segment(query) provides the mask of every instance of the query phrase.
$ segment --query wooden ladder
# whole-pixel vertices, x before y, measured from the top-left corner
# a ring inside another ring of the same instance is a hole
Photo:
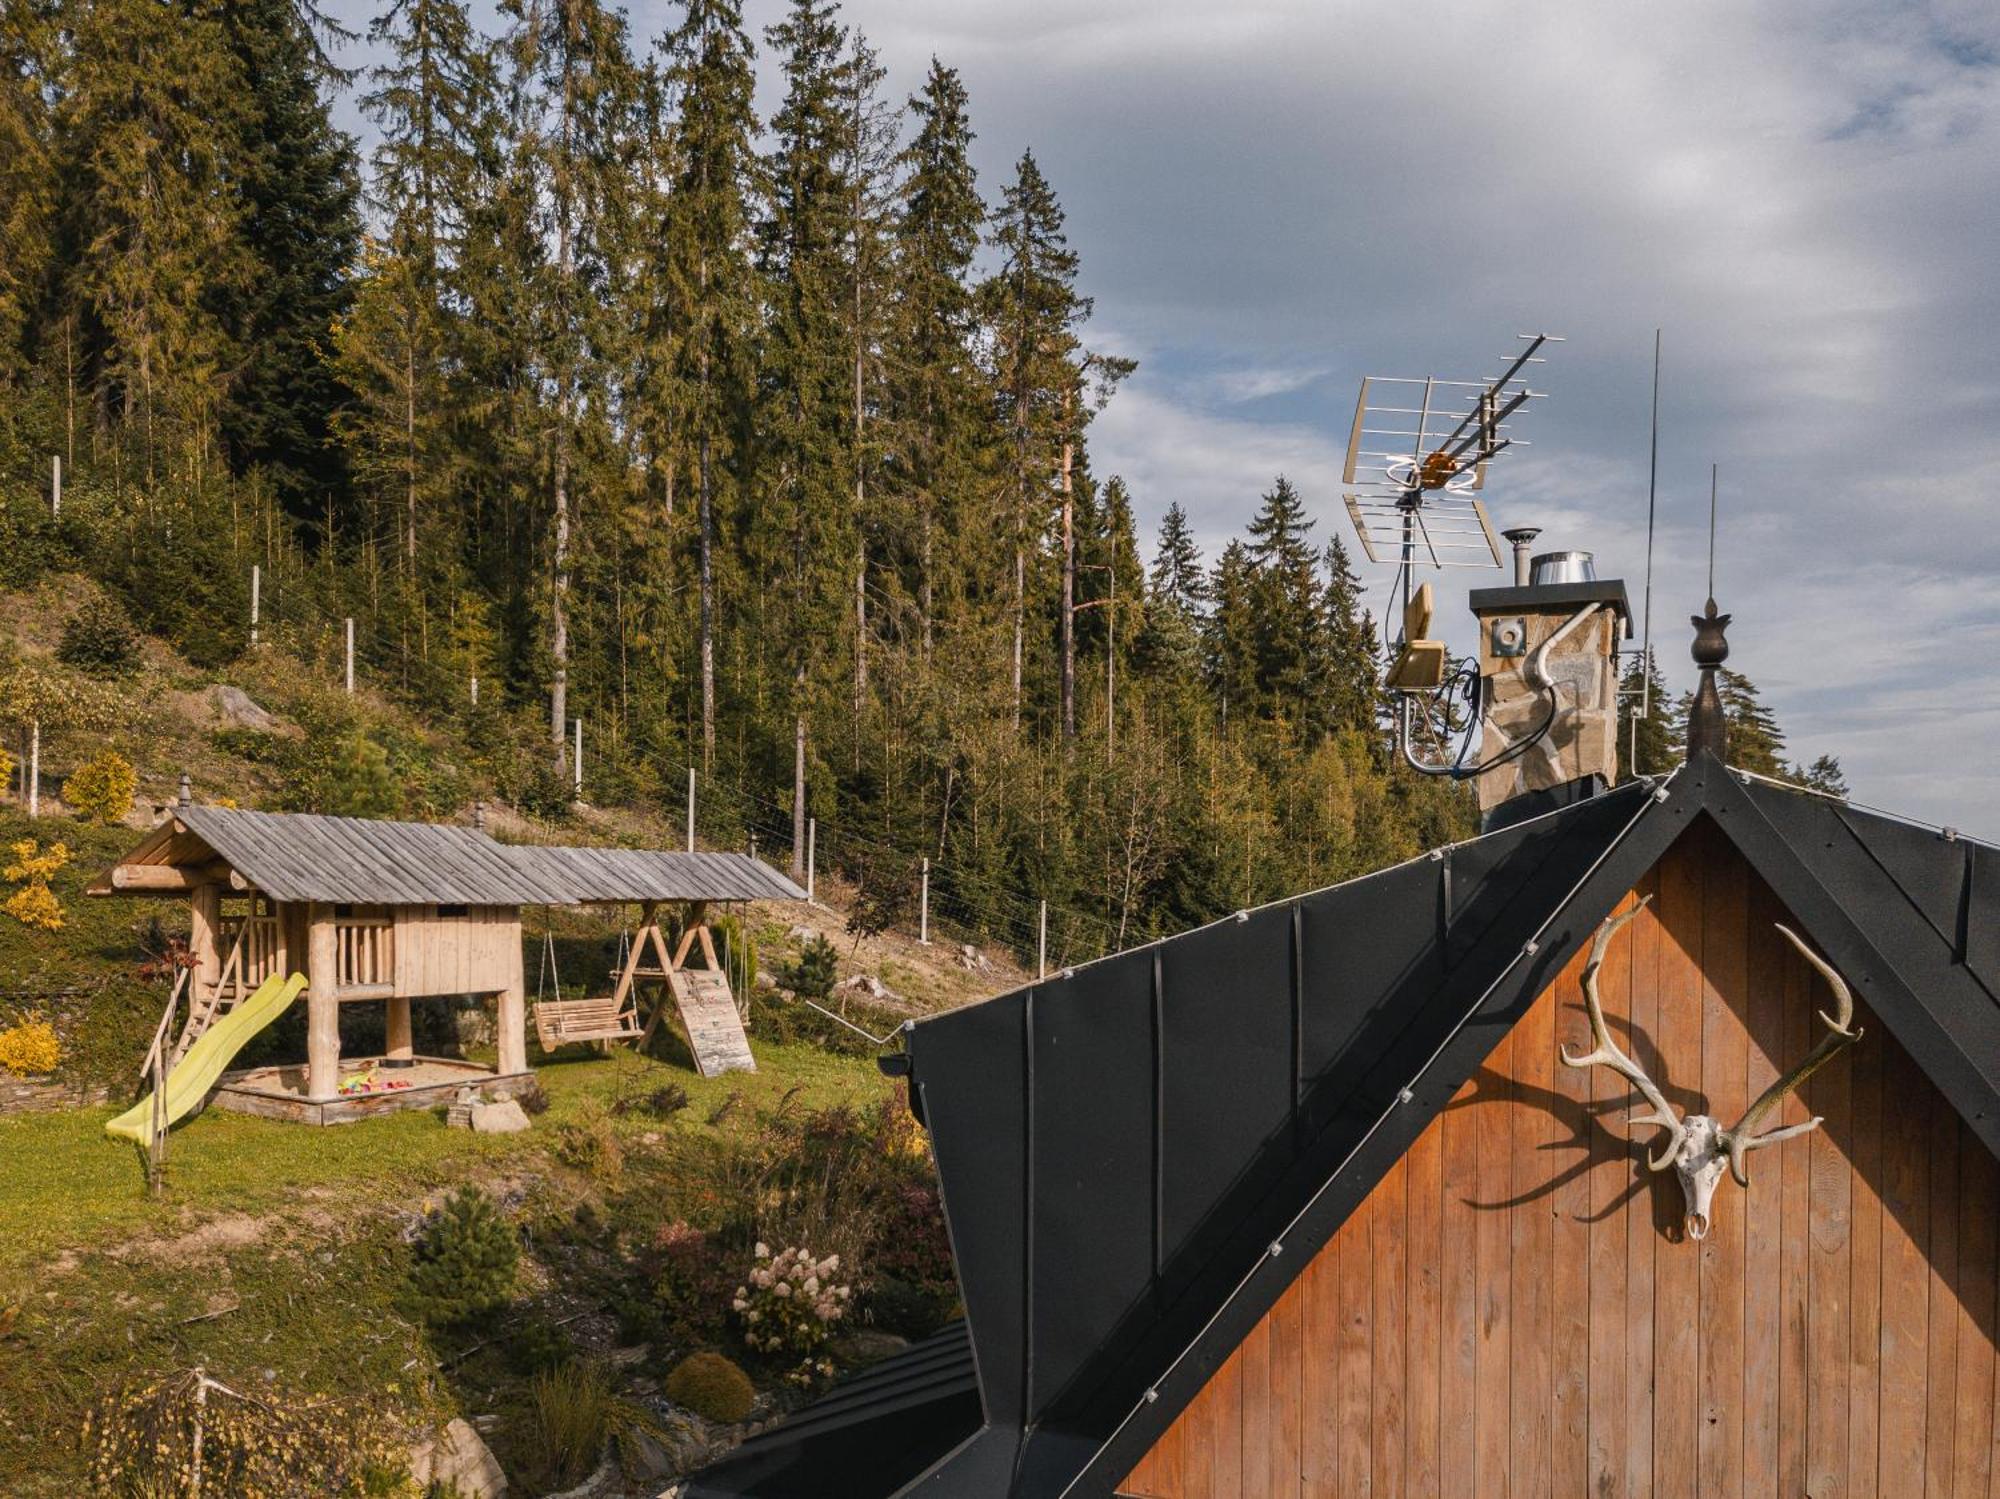
[[[206,995],[200,994],[200,987],[192,981],[191,970],[182,970],[191,994],[188,1018],[179,1036],[168,1053],[167,1066],[170,1071],[209,1027],[244,998],[243,969],[244,942],[253,924],[247,919],[239,928],[234,942],[215,983]],[[177,999],[181,985],[177,982],[175,994]]]

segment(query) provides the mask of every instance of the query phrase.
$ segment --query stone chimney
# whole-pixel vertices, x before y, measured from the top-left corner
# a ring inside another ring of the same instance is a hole
[[[1478,622],[1481,726],[1477,788],[1484,826],[1492,830],[1602,791],[1617,779],[1617,650],[1628,629],[1630,609],[1623,583],[1597,579],[1589,553],[1557,552],[1534,557],[1528,582],[1470,592],[1469,604]]]

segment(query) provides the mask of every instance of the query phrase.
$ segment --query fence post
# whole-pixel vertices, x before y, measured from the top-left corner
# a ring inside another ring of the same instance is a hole
[[[60,454],[52,454],[52,518],[60,518],[62,494],[62,459]]]
[[[31,820],[39,818],[40,743],[41,737],[40,725],[37,719],[30,726],[30,749],[28,762],[27,797],[28,816]]]
[[[250,616],[250,628],[249,639],[252,647],[258,646],[259,641],[261,604],[261,566],[253,563],[251,585]]]
[[[808,904],[815,904],[816,880],[816,818],[808,818],[807,871],[806,891]]]
[[[573,768],[574,774],[574,794],[580,801],[583,791],[583,722],[579,717],[573,720],[574,736]]]
[[[1038,932],[1038,955],[1037,972],[1038,980],[1046,978],[1046,949],[1048,905],[1045,899],[1039,903]]]
[[[696,772],[691,764],[688,768],[686,823],[687,852],[691,853],[695,852],[696,830]]]
[[[927,856],[922,859],[920,894],[920,930],[919,941],[920,945],[928,945],[928,893],[930,869],[930,861]]]
[[[470,677],[470,704],[476,707],[479,702],[479,676],[473,673]]]
[[[345,618],[345,666],[344,670],[345,692],[351,696],[354,691],[354,621],[351,616]]]

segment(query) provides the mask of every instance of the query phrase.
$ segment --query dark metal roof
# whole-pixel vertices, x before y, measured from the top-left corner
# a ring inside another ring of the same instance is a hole
[[[399,905],[458,904],[474,905],[567,904],[653,900],[803,900],[806,892],[761,861],[735,853],[688,853],[602,848],[501,845],[477,828],[293,813],[266,813],[210,806],[176,808],[174,818],[254,887],[276,900]]]
[[[1717,825],[1990,1148],[2000,1143],[2000,851],[1733,773],[1704,753],[1662,785],[1641,782],[1342,886],[1240,916],[917,1025],[909,1041],[912,1078],[936,1151],[988,1424],[913,1483],[887,1476],[860,1494],[1104,1496],[1146,1451],[1624,895],[1698,819]],[[751,1479],[699,1492],[780,1495]],[[770,1451],[784,1443],[783,1425],[763,1438]]]
[[[868,1367],[772,1430],[756,1435],[693,1480],[684,1491],[686,1499],[753,1493],[771,1499],[853,1499],[889,1493],[925,1472],[980,1429],[982,1421],[971,1343],[961,1320],[899,1354]]]

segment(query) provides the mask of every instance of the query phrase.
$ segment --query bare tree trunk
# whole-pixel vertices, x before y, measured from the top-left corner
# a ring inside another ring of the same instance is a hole
[[[1061,451],[1061,507],[1062,587],[1060,687],[1061,699],[1061,733],[1065,742],[1076,738],[1075,689],[1075,608],[1077,559],[1074,531],[1073,475],[1074,441],[1069,429],[1071,397],[1066,390],[1064,400],[1064,434]]]
[[[554,472],[554,578],[551,609],[553,678],[551,688],[551,733],[559,772],[567,769],[567,667],[569,656],[569,636],[566,604],[569,585],[570,531],[568,425],[570,405],[567,392],[559,403]]]
[[[791,874],[795,881],[802,880],[805,874],[807,725],[805,703],[807,673],[803,658],[795,672],[795,709],[793,815]]]
[[[417,470],[415,424],[415,354],[413,342],[406,342],[406,403],[405,422],[406,454],[406,549],[407,577],[414,580],[417,554]]]
[[[713,765],[716,731],[714,639],[713,534],[713,507],[710,436],[704,431],[699,442],[698,506],[699,554],[699,640],[701,683],[701,718],[703,769],[709,771]],[[705,383],[706,357],[703,361]]]
[[[1107,527],[1109,542],[1109,579],[1106,608],[1106,752],[1107,760],[1115,754],[1116,577],[1116,559],[1117,529],[1114,522]],[[1122,945],[1123,921],[1121,916],[1121,941]]]

